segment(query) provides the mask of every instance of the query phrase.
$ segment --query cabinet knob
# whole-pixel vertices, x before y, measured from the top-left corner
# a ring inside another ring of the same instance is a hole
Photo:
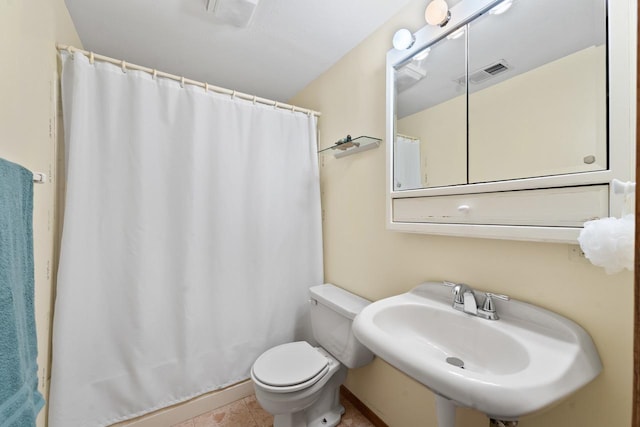
[[[456,209],[461,213],[468,213],[470,210],[470,206],[468,205],[461,205]]]

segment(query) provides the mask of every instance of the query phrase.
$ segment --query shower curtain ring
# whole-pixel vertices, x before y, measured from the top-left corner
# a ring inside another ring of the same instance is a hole
[[[121,62],[121,68],[123,73],[124,73],[128,72],[126,70],[126,63],[123,59]]]
[[[236,97],[236,90],[234,90],[233,89],[232,94],[231,96],[234,101]]]
[[[274,104],[274,109],[278,109],[279,107],[279,102],[275,101]]]
[[[253,98],[252,103],[253,101],[253,105],[256,105],[257,101],[257,96],[254,95]]]
[[[155,69],[154,68],[152,74],[152,78],[154,81],[157,77],[157,70]]]
[[[185,80],[184,76],[182,76],[180,82],[181,87],[184,88]]]
[[[67,49],[67,50],[69,54],[73,54],[73,48],[72,46],[68,46]]]
[[[209,89],[209,87],[208,82],[207,84],[205,81],[205,87],[204,85],[205,93],[207,93]]]
[[[93,65],[94,63],[94,53],[92,52],[90,52],[89,59],[90,64]]]

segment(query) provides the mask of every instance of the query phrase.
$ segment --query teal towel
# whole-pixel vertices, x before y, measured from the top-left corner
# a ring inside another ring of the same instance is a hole
[[[38,391],[37,362],[37,345],[34,312],[34,279],[32,219],[33,211],[33,176],[31,172],[16,164],[0,159],[0,427],[27,427],[34,426],[36,417],[44,404],[44,399]]]

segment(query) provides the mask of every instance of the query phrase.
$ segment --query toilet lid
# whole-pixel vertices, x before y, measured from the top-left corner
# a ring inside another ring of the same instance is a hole
[[[329,362],[327,358],[306,342],[301,341],[281,345],[268,350],[259,357],[255,362],[253,366],[253,374],[259,381],[267,385],[278,387],[287,387],[305,382],[313,378],[325,370]]]

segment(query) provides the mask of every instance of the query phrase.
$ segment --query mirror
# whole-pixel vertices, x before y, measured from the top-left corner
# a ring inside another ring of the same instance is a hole
[[[395,108],[393,191],[482,183],[606,170],[609,166],[607,138],[607,97],[606,0],[505,0],[490,7],[465,25],[441,38],[394,67]]]
[[[467,184],[467,131],[466,78],[459,81],[452,77],[464,77],[466,72],[466,46],[464,34],[459,32],[457,36],[443,39],[417,53],[408,61],[396,68],[395,77],[397,96],[397,129],[394,148],[394,187],[396,191],[438,186]]]

